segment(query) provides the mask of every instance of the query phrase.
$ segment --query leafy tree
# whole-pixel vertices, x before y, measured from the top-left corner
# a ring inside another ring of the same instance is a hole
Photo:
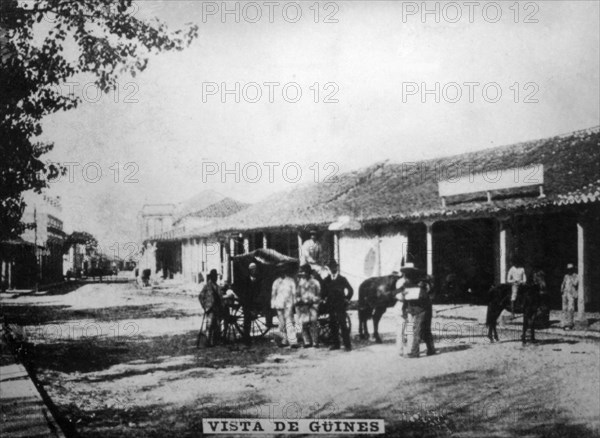
[[[21,219],[25,206],[21,193],[32,189],[39,193],[64,169],[43,161],[43,155],[53,148],[53,144],[43,144],[35,139],[42,133],[41,122],[46,115],[75,108],[80,101],[79,97],[61,92],[60,85],[79,75],[91,78],[99,89],[106,93],[116,88],[118,76],[129,73],[133,76],[145,69],[150,55],[164,51],[181,50],[190,44],[199,32],[195,24],[176,31],[169,31],[164,23],[157,20],[141,20],[131,13],[132,0],[31,0],[21,3],[16,0],[0,0],[0,241],[20,235],[24,228]]]
[[[74,231],[67,237],[64,243],[64,250],[65,254],[75,244],[85,245],[87,255],[93,255],[97,250],[98,246],[98,242],[96,238],[88,232],[82,231]]]

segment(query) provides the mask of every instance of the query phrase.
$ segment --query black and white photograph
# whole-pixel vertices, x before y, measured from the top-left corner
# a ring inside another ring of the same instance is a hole
[[[3,438],[288,437],[334,437],[592,438],[600,435],[600,0],[395,1],[389,0],[204,1],[200,0],[0,0],[0,434]]]

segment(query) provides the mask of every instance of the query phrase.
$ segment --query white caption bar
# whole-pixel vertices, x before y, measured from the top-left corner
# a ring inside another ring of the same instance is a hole
[[[380,434],[385,433],[384,419],[299,419],[295,420],[281,419],[256,419],[208,418],[202,420],[203,434],[269,434],[274,433],[297,434]]]

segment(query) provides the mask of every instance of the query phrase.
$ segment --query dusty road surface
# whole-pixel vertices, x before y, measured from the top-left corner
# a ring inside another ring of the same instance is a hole
[[[394,342],[392,312],[387,312],[382,327],[384,344],[354,340],[354,350],[349,352],[320,349],[281,350],[268,337],[255,343],[249,350],[236,345],[197,350],[195,344],[201,314],[197,300],[184,296],[169,296],[139,291],[130,284],[87,284],[71,290],[1,300],[6,322],[21,326],[22,353],[51,398],[71,434],[87,437],[149,437],[202,436],[201,419],[205,417],[318,418],[384,418],[387,436],[528,437],[591,437],[600,434],[599,343],[564,339],[559,336],[548,336],[536,345],[523,346],[511,339],[491,345],[477,330],[436,337],[439,355],[414,359],[399,358]]]

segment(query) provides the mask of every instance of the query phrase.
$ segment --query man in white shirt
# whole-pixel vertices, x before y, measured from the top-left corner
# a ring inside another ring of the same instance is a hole
[[[310,238],[302,244],[301,258],[300,262],[300,266],[307,264],[310,264],[314,269],[314,265],[321,265],[322,253],[322,248],[320,243],[317,239],[317,234],[315,230],[311,230],[310,234]]]
[[[507,283],[511,284],[512,288],[511,293],[511,308],[512,318],[515,319],[514,312],[514,305],[517,297],[519,286],[527,282],[525,270],[522,265],[519,259],[514,259],[512,265],[507,274]]]
[[[296,283],[289,273],[285,266],[278,266],[279,276],[274,282],[272,286],[271,304],[271,308],[277,311],[279,323],[279,328],[281,339],[280,345],[294,348],[298,347],[293,313],[294,309],[294,303],[296,296]]]

